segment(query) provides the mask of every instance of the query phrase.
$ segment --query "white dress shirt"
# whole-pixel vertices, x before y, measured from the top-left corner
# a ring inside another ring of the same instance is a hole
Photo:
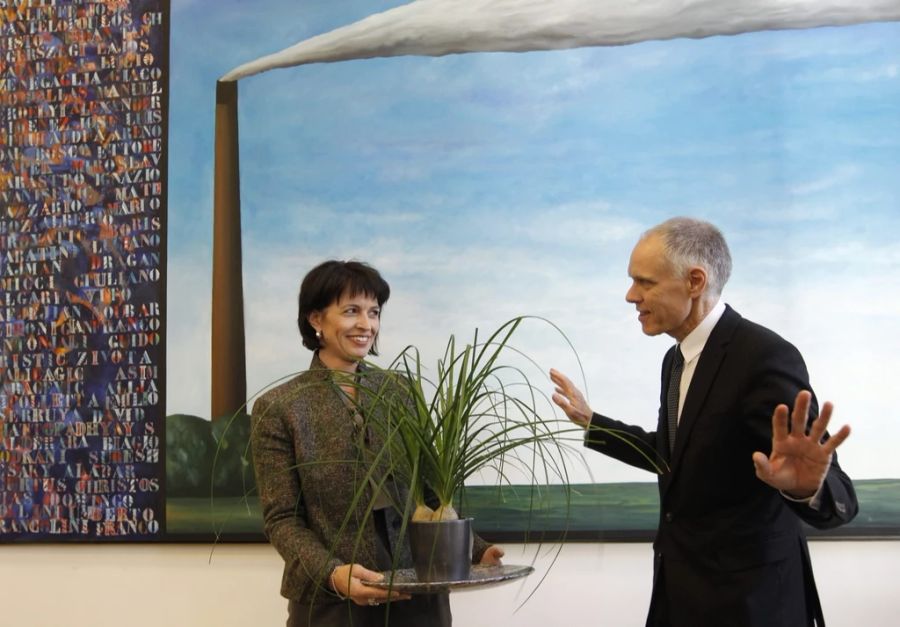
[[[701,353],[712,331],[725,311],[725,304],[720,299],[713,307],[703,320],[684,339],[679,346],[684,359],[684,364],[680,384],[678,410],[678,420],[680,421],[684,401]]]

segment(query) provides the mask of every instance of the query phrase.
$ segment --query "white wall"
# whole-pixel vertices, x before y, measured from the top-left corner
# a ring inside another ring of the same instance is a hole
[[[273,549],[265,544],[228,545],[125,545],[0,545],[0,623],[10,627],[262,627],[284,625],[286,602],[277,595],[282,563]],[[535,563],[539,571],[525,580],[524,588],[515,583],[478,591],[454,592],[451,597],[457,627],[534,627],[567,623],[619,627],[642,627],[649,593],[651,556],[649,544],[567,544],[541,587],[520,611],[514,611],[547,568],[549,557],[543,556]],[[900,624],[900,542],[817,542],[811,544],[813,561],[829,627],[887,626]],[[533,551],[524,554],[521,546],[508,545],[506,563],[530,563]]]

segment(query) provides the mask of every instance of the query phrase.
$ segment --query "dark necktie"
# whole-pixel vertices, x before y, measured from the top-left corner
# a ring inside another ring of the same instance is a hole
[[[680,350],[680,346],[676,346],[676,348],[671,369],[667,393],[667,402],[668,434],[670,457],[674,450],[675,441],[678,419],[678,411],[680,388],[680,384],[684,363],[684,359]]]

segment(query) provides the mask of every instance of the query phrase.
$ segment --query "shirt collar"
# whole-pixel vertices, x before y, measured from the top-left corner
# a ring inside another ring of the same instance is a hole
[[[680,344],[680,349],[684,358],[685,363],[689,363],[697,357],[703,349],[712,331],[725,311],[725,305],[720,299],[694,330],[690,332]]]

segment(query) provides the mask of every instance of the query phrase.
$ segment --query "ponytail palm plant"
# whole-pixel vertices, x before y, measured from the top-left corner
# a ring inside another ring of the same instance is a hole
[[[567,447],[565,434],[582,430],[556,418],[545,393],[531,383],[524,370],[500,360],[504,353],[524,354],[510,345],[510,338],[526,318],[518,317],[504,323],[481,343],[476,329],[472,343],[460,347],[452,335],[432,377],[427,376],[418,348],[408,347],[393,362],[387,380],[404,390],[402,394],[379,394],[379,402],[386,404],[386,419],[383,423],[385,448],[378,457],[388,457],[391,470],[410,487],[410,501],[401,507],[415,522],[458,519],[455,506],[467,480],[484,471],[493,471],[501,481],[508,482],[511,471],[524,472],[530,483],[568,483],[563,453]],[[549,417],[541,416],[543,406]]]

